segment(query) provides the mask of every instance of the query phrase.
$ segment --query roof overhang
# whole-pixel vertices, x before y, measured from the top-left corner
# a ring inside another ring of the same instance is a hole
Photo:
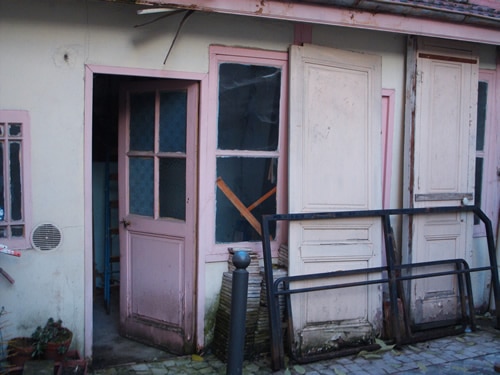
[[[312,0],[290,1],[265,0],[129,0],[127,2],[153,7],[159,7],[183,9],[258,17],[307,23],[367,29],[413,35],[425,36],[489,44],[500,45],[500,9],[495,9],[488,6],[491,0],[475,0],[475,4],[482,3],[487,5],[472,5],[472,0],[442,0],[438,2],[427,0]],[[456,7],[439,7],[431,4],[456,3]],[[492,4],[498,5],[499,1],[493,0]]]

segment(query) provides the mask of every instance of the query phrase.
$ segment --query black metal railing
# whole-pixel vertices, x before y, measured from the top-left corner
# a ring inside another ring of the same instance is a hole
[[[496,256],[491,221],[479,208],[472,206],[463,206],[459,207],[443,207],[350,211],[315,213],[305,213],[266,215],[262,217],[262,239],[267,299],[269,311],[269,319],[271,350],[271,365],[274,371],[284,367],[284,350],[282,334],[282,324],[280,320],[279,301],[280,296],[285,297],[286,312],[291,320],[290,295],[294,294],[375,284],[388,284],[393,337],[396,344],[403,344],[450,334],[450,330],[443,328],[452,324],[461,324],[464,330],[467,326],[475,329],[473,297],[470,276],[472,272],[490,271],[492,276],[492,284],[495,306],[500,306],[500,291]],[[271,223],[281,221],[329,220],[351,218],[366,218],[368,217],[379,217],[382,221],[386,260],[386,266],[369,268],[281,277],[274,281],[269,228]],[[448,259],[431,262],[425,262],[410,264],[399,264],[396,254],[394,236],[390,218],[396,216],[436,215],[447,213],[473,213],[485,224],[489,261],[489,266],[470,268],[464,259]],[[401,282],[416,279],[435,277],[455,274],[458,279],[458,285],[461,309],[461,320],[451,322],[447,321],[410,327],[407,309],[403,309],[404,332],[401,332],[398,300],[405,300]],[[386,275],[378,279],[368,279],[363,281],[346,283],[334,283],[320,286],[290,289],[291,282],[321,279],[334,279],[342,276],[378,273]],[[427,267],[441,266],[445,264],[455,265],[453,270],[403,275],[401,271]],[[433,328],[440,328],[437,332],[427,331],[425,335],[417,335],[419,329],[428,330]],[[500,309],[496,308],[496,328],[500,328]]]

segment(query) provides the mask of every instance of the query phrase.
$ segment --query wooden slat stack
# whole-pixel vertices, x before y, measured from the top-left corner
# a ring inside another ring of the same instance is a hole
[[[255,354],[262,354],[270,352],[270,343],[269,320],[266,285],[264,274],[264,270],[262,270],[262,282],[260,304],[259,317],[255,334],[254,349]],[[281,277],[287,276],[287,270],[283,268],[279,268],[275,267],[273,270],[273,279],[275,280]],[[284,325],[285,300],[283,296],[279,296],[280,316],[280,320]],[[282,290],[282,283],[278,289]]]
[[[221,361],[227,361],[227,356],[229,336],[231,305],[232,273],[235,268],[232,261],[233,252],[230,248],[230,255],[228,261],[228,271],[223,274],[219,305],[216,316],[213,345],[213,352]],[[246,333],[244,351],[244,358],[249,359],[253,357],[254,353],[254,340],[258,318],[259,318],[262,276],[260,270],[258,258],[254,252],[249,251],[251,262],[247,269],[249,277],[247,303],[246,324]]]
[[[266,285],[264,278],[264,268],[259,266],[259,261],[257,255],[253,252],[249,251],[251,262],[247,269],[249,273],[249,279],[247,303],[246,326],[246,331],[244,351],[244,359],[251,359],[260,354],[266,353],[270,353],[270,339]],[[227,362],[227,357],[229,338],[231,303],[232,273],[235,268],[232,262],[232,256],[233,252],[231,248],[228,263],[228,272],[224,272],[221,288],[219,306],[216,315],[216,319],[213,344],[213,352],[222,361]],[[274,279],[288,275],[286,270],[280,263],[273,270]],[[280,308],[281,320],[284,324],[284,298],[280,297]],[[287,249],[285,245],[280,251],[280,258],[287,261]]]

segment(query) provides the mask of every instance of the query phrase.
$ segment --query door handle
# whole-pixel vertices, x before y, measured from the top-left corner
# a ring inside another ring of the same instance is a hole
[[[127,228],[130,224],[131,226],[131,222],[124,219],[123,219],[119,222],[124,226],[122,227]]]

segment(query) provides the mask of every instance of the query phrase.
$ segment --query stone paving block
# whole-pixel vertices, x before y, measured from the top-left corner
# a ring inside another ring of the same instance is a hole
[[[194,361],[189,365],[194,369],[202,369],[210,366],[209,365],[207,362],[203,361]]]
[[[147,364],[136,364],[132,366],[132,369],[137,372],[144,371],[149,371],[149,368]]]
[[[172,360],[171,359],[161,362],[163,366],[168,367],[172,367],[177,365],[176,360]]]
[[[447,362],[443,359],[438,357],[432,356],[433,357],[426,358],[432,365],[436,365],[444,363],[446,363]]]
[[[472,356],[467,353],[462,352],[458,352],[453,354],[457,359],[461,360],[473,357],[474,356]]]
[[[327,369],[328,371],[332,371],[336,374],[341,373],[345,373],[346,375],[348,370],[343,366],[345,365],[335,364],[330,366],[329,365]]]
[[[214,369],[211,367],[208,366],[204,368],[199,368],[198,371],[199,374],[205,374],[207,375],[212,374],[214,373]]]
[[[411,362],[412,363],[408,363],[402,364],[402,366],[396,369],[398,370],[397,371],[393,373],[400,373],[402,374],[408,372],[406,371],[414,370],[418,369],[418,367],[415,363]]]
[[[386,372],[391,374],[395,373],[399,373],[406,370],[415,368],[418,366],[414,363],[398,363],[400,364],[394,363],[389,363],[383,368],[387,371]]]
[[[343,364],[347,364],[352,363],[352,359],[349,357],[345,357],[337,359],[334,361],[342,365]]]
[[[324,368],[326,369],[322,370],[321,375],[335,375],[346,374],[346,375],[348,374],[344,371],[337,370],[337,372],[334,370],[330,370],[332,369]]]
[[[408,356],[406,355],[400,355],[402,356],[398,357],[398,360],[403,363],[407,363],[414,362],[414,360]]]
[[[362,371],[363,369],[362,367],[357,364],[353,364],[355,363],[351,364],[347,364],[343,366],[349,371]]]
[[[152,368],[151,370],[151,374],[154,375],[163,375],[167,374],[167,370],[164,368]]]
[[[244,369],[250,372],[254,372],[259,370],[259,366],[253,363],[251,363],[246,365],[245,364]]]
[[[361,356],[356,356],[358,357],[354,357],[351,361],[351,363],[355,363],[361,366],[368,365],[372,364],[371,363],[371,360],[365,358]]]
[[[321,370],[323,370],[327,367],[321,362],[317,362],[319,363],[310,363],[308,366],[314,370],[321,372]]]
[[[442,358],[445,362],[451,362],[457,360],[457,358],[452,354],[448,353],[444,353],[438,357]]]
[[[397,367],[402,365],[402,362],[397,359],[393,357],[386,357],[388,358],[384,358],[383,360],[385,364],[390,365],[394,367]]]
[[[416,354],[417,353],[413,353],[408,355],[409,358],[415,361],[419,361],[424,359],[424,358],[420,353]]]

